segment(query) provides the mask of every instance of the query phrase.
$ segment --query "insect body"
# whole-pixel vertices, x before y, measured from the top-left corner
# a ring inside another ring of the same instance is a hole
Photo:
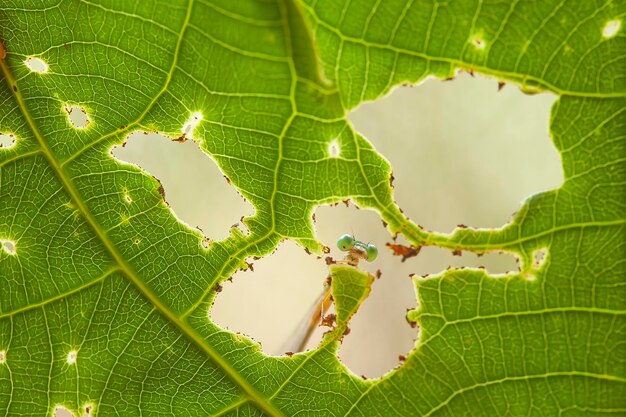
[[[331,291],[331,278],[329,277],[324,285],[324,289],[313,306],[311,313],[307,314],[308,320],[303,323],[294,342],[290,347],[290,353],[300,352],[304,350],[308,341],[316,328],[323,319],[325,314],[333,303]],[[369,262],[374,261],[378,254],[378,250],[376,246],[370,243],[366,243],[356,240],[352,235],[344,234],[337,240],[337,245],[340,250],[348,253],[344,261],[338,261],[337,263],[344,262],[356,267],[360,259],[364,259]]]
[[[371,262],[375,260],[378,254],[378,250],[376,246],[370,243],[365,243],[357,240],[352,236],[348,234],[344,234],[338,239],[337,244],[338,248],[343,251],[348,253],[346,261],[350,264],[357,266],[360,259],[364,259],[369,262]]]

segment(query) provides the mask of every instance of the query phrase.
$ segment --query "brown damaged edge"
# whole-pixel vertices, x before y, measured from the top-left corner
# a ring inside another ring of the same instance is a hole
[[[393,250],[393,256],[402,256],[402,262],[404,262],[409,258],[417,256],[419,254],[421,247],[406,246],[398,244],[386,243],[386,246]]]
[[[4,60],[6,58],[7,54],[6,49],[4,45],[4,41],[1,39],[0,40],[0,60]]]
[[[176,138],[172,139],[172,141],[180,143],[183,143],[187,141],[187,139],[185,135],[185,133],[182,134],[182,135]]]
[[[159,185],[158,189],[157,190],[158,192],[162,197],[165,202],[165,193],[164,188],[160,180],[157,178],[153,176],[153,179],[157,181]]]
[[[336,322],[336,315],[331,313],[322,317],[320,325],[321,326],[333,328]]]

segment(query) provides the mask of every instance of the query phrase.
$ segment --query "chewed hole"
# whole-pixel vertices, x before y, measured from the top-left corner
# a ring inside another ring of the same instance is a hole
[[[77,351],[73,350],[69,352],[67,358],[67,363],[69,364],[73,364],[76,362],[77,358]]]
[[[124,196],[125,201],[129,204],[133,201],[130,195],[126,194]]]
[[[201,112],[193,112],[190,117],[185,123],[182,128],[182,133],[185,138],[189,139],[193,139],[193,133],[195,129],[203,119],[203,116]]]
[[[617,34],[621,27],[621,21],[619,20],[612,20],[607,22],[603,28],[602,32],[602,36],[605,38],[609,38],[613,37]]]
[[[345,233],[353,235],[356,239],[376,245],[380,251],[374,262],[360,262],[358,267],[376,276],[381,271],[380,279],[375,280],[370,295],[363,303],[349,324],[350,333],[344,337],[339,350],[339,358],[354,373],[372,378],[381,376],[401,364],[400,358],[408,355],[415,345],[419,329],[408,325],[406,319],[407,309],[414,309],[417,303],[414,284],[410,277],[414,275],[438,274],[450,268],[484,268],[487,274],[514,274],[520,272],[515,257],[509,253],[489,253],[482,256],[467,252],[452,251],[436,247],[423,247],[416,255],[403,260],[386,243],[408,246],[407,242],[400,236],[393,242],[376,213],[369,210],[359,210],[353,205],[340,204],[336,206],[323,206],[316,209],[316,227],[320,240],[331,249],[329,255],[337,261],[347,255],[337,247],[338,236]]]
[[[63,108],[68,118],[68,120],[73,127],[79,129],[84,129],[88,127],[91,122],[91,120],[85,109],[77,105],[65,105]]]
[[[372,378],[381,376],[400,364],[399,356],[408,354],[414,346],[418,330],[407,325],[405,318],[407,308],[415,308],[416,302],[414,288],[408,274],[415,271],[410,262],[403,263],[384,246],[390,239],[390,235],[383,226],[379,217],[374,211],[357,209],[354,205],[347,206],[340,204],[336,206],[322,206],[317,208],[315,212],[316,221],[315,225],[320,241],[330,248],[329,256],[336,260],[343,260],[348,252],[338,249],[338,238],[344,234],[352,235],[356,240],[375,245],[378,249],[378,257],[372,262],[360,261],[358,267],[376,276],[381,271],[380,279],[375,280],[370,293],[348,324],[350,331],[342,340],[338,357],[355,374]],[[320,336],[327,329],[319,328]],[[316,346],[309,343],[309,347]]]
[[[43,60],[41,58],[35,57],[29,57],[24,61],[27,67],[32,71],[38,73],[44,73],[48,72],[49,68],[48,64]]]
[[[10,255],[15,255],[16,253],[16,246],[15,242],[8,240],[0,240],[1,244],[2,242],[2,247],[5,252]]]
[[[93,412],[94,408],[93,404],[86,404],[84,407],[84,412],[83,417],[91,417]]]
[[[336,158],[340,156],[341,149],[337,139],[333,139],[328,145],[328,153],[329,157],[334,158]]]
[[[232,331],[242,333],[261,343],[262,349],[268,355],[281,355],[292,351],[302,325],[308,321],[311,308],[323,289],[324,282],[328,274],[327,266],[324,261],[306,253],[301,247],[290,241],[285,241],[279,245],[276,253],[253,262],[252,269],[235,273],[231,280],[224,282],[221,287],[215,288],[219,292],[210,311],[211,320],[219,325]],[[310,338],[308,346],[316,346],[321,337],[321,333]],[[245,303],[247,309],[240,309],[241,303]]]
[[[54,417],[75,417],[73,413],[70,410],[63,406],[59,405],[57,405],[54,410]]]
[[[8,149],[13,147],[14,146],[16,142],[16,138],[14,134],[8,133],[9,134],[4,133],[0,133],[0,149]]]
[[[556,98],[552,93],[545,93],[529,96],[512,87],[497,92],[497,80],[461,73],[452,81],[428,80],[415,88],[397,88],[390,95],[375,102],[363,104],[350,114],[350,119],[356,127],[390,162],[394,169],[395,199],[410,219],[418,219],[424,229],[450,233],[460,223],[475,227],[499,227],[511,221],[513,213],[520,209],[520,201],[531,195],[559,187],[564,182],[561,158],[549,135],[550,109]]]
[[[546,259],[548,251],[546,247],[535,250],[533,253],[533,257],[534,263],[533,267],[534,269],[538,269],[542,266]]]
[[[223,174],[212,159],[193,141],[179,143],[166,136],[155,133],[138,131],[129,135],[125,145],[114,147],[110,153],[119,160],[137,165],[158,179],[162,185],[160,189],[166,202],[177,217],[192,228],[196,227],[202,230],[203,234],[215,240],[222,240],[230,235],[230,225],[240,222],[241,218],[250,216],[255,212],[251,204],[238,194],[235,188],[224,180]],[[127,189],[121,188],[120,196],[126,204],[135,201]]]
[[[4,364],[6,361],[6,351],[4,350],[0,350],[0,364]]]

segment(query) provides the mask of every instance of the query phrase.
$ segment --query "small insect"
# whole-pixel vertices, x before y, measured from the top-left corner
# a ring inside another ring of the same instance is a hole
[[[328,277],[324,284],[324,288],[322,292],[307,315],[308,319],[301,325],[293,342],[289,347],[289,351],[297,353],[304,350],[308,341],[316,328],[320,325],[324,325],[324,318],[333,302],[331,292],[331,277]],[[378,250],[376,246],[370,243],[366,243],[356,240],[352,235],[344,234],[337,240],[337,246],[341,251],[348,252],[345,259],[335,263],[346,263],[356,267],[360,259],[364,259],[369,262],[373,261],[377,258]]]
[[[378,250],[376,246],[370,243],[366,243],[356,240],[352,235],[344,234],[338,239],[337,244],[338,248],[344,252],[348,252],[345,261],[353,266],[357,266],[360,259],[364,259],[369,262],[373,261],[377,258]]]

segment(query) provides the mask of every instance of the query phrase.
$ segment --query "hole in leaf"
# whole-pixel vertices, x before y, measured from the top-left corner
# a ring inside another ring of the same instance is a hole
[[[15,144],[16,142],[16,136],[10,133],[0,133],[0,149],[8,149],[12,148]]]
[[[428,229],[443,232],[451,231],[460,223],[478,227],[498,227],[510,222],[512,213],[520,209],[520,201],[533,194],[560,186],[563,180],[560,157],[548,134],[549,112],[556,96],[550,94],[526,95],[513,87],[497,92],[497,81],[482,77],[473,78],[462,72],[454,81],[429,80],[416,88],[398,88],[390,95],[373,103],[364,103],[349,116],[358,131],[363,133],[390,162],[394,170],[395,199],[409,217]]]
[[[27,67],[32,71],[40,74],[48,72],[49,68],[47,63],[43,60],[41,58],[35,57],[29,57],[24,61]]]
[[[612,20],[607,22],[603,28],[602,32],[602,36],[605,38],[611,38],[615,36],[617,34],[621,27],[621,21],[619,20]]]
[[[77,358],[77,351],[75,350],[73,350],[69,352],[67,358],[67,363],[69,364],[73,364],[76,362]]]
[[[414,309],[417,303],[414,286],[410,277],[414,274],[420,275],[440,273],[450,267],[485,267],[489,274],[498,274],[519,271],[513,255],[492,253],[480,257],[472,253],[463,252],[457,257],[451,251],[435,247],[422,247],[418,255],[401,262],[401,256],[395,256],[385,243],[392,242],[377,213],[367,210],[359,210],[353,204],[348,207],[341,204],[334,207],[323,206],[316,209],[316,229],[320,240],[331,248],[330,255],[335,259],[342,259],[345,254],[338,249],[335,243],[340,234],[346,233],[354,235],[357,239],[375,244],[379,249],[378,258],[373,262],[360,262],[358,267],[375,275],[381,270],[381,277],[374,282],[371,292],[349,324],[350,333],[344,337],[339,352],[340,359],[352,372],[372,378],[381,376],[401,364],[400,356],[406,356],[414,347],[419,330],[408,325],[406,319],[407,309]],[[408,245],[400,236],[394,243]],[[323,328],[319,333],[321,338]]]
[[[282,242],[274,254],[254,262],[253,266],[254,270],[240,271],[234,274],[232,281],[224,281],[221,292],[217,296],[210,312],[211,320],[230,331],[243,333],[261,344],[263,351],[270,355],[281,355],[289,351],[300,325],[309,320],[308,314],[311,307],[322,291],[324,282],[329,273],[325,262],[313,255],[308,255],[301,247],[290,241]],[[322,334],[309,340],[309,346],[316,346]]]
[[[6,351],[4,350],[0,350],[0,364],[4,364],[6,361]]]
[[[202,113],[198,112],[194,112],[190,117],[185,123],[182,128],[182,133],[184,138],[189,139],[193,139],[193,133],[195,129],[199,124],[203,118]]]
[[[68,120],[73,127],[79,129],[84,129],[88,127],[91,122],[91,120],[85,109],[77,105],[65,105],[63,108],[68,118]]]
[[[57,405],[54,410],[54,417],[74,417],[74,414],[68,409],[63,406],[59,405]]]
[[[5,252],[10,255],[15,255],[16,253],[16,243],[10,240],[0,240],[1,244],[2,242],[2,247]]]
[[[234,187],[225,181],[222,173],[212,160],[193,141],[179,142],[173,141],[168,137],[156,133],[136,132],[128,136],[126,144],[112,149],[112,155],[124,162],[135,164],[159,179],[162,184],[166,201],[178,218],[192,227],[198,227],[208,236],[217,241],[228,237],[231,225],[240,222],[240,218],[252,215],[254,211],[252,205],[243,199],[236,191]]]
[[[336,158],[340,156],[341,150],[339,143],[337,139],[333,139],[328,145],[328,156],[332,158]]]

